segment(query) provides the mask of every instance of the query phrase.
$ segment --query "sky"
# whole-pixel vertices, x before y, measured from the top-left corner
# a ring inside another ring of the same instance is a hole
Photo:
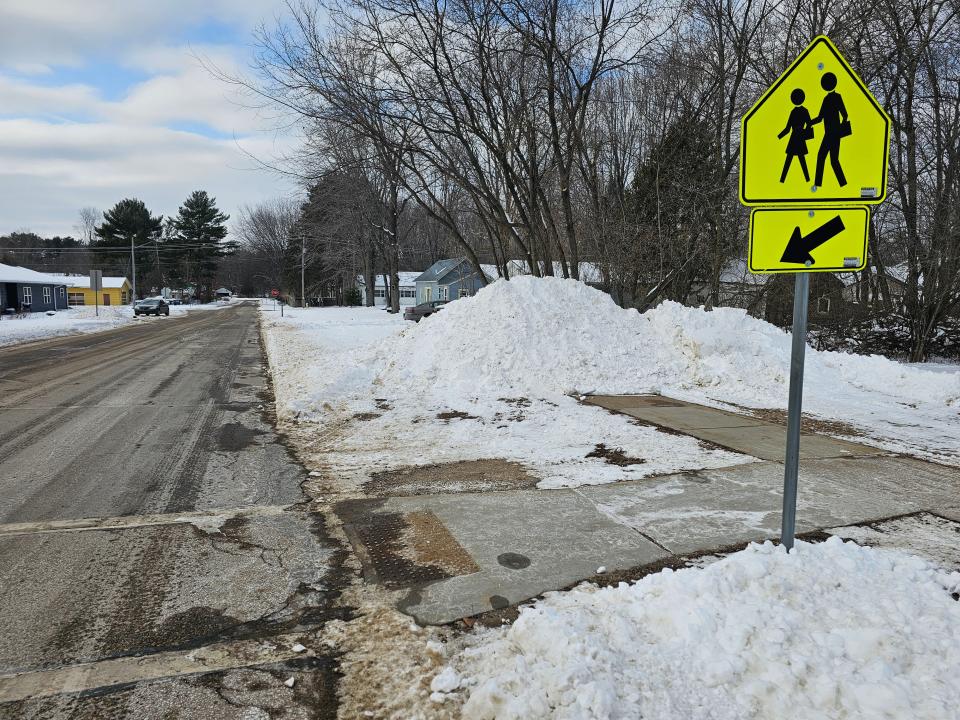
[[[254,99],[216,77],[204,66],[214,66],[232,76],[250,74],[255,30],[260,23],[273,26],[286,8],[281,0],[0,0],[0,234],[26,229],[44,236],[77,234],[78,212],[83,206],[105,210],[128,196],[142,199],[153,214],[172,215],[193,190],[203,189],[216,198],[220,208],[235,218],[239,207],[299,192],[294,181],[263,168],[259,161],[272,164],[294,146],[295,138],[275,112],[257,107]]]

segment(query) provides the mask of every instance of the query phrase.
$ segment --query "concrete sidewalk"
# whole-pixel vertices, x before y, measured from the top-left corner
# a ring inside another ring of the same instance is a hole
[[[766,462],[572,489],[426,495],[346,501],[336,508],[364,566],[365,577],[391,588],[408,590],[397,606],[425,624],[440,624],[518,603],[549,590],[560,589],[596,574],[601,566],[610,572],[779,536],[784,468],[773,451],[784,429],[771,423],[657,397],[653,399],[604,399],[605,407],[618,402],[635,417],[761,457],[769,456]],[[949,517],[960,517],[960,473],[957,469],[890,455],[869,447],[818,436],[805,436],[801,444],[808,451],[800,466],[797,533],[856,524],[927,510]]]
[[[361,553],[366,572],[391,587],[411,590],[399,606],[422,623],[440,624],[526,600],[548,590],[562,588],[594,574],[601,565],[610,571],[628,569],[661,560],[779,536],[783,466],[772,463],[758,463],[730,468],[567,490],[530,490],[476,494],[451,494],[355,501],[343,516],[356,545],[376,545],[376,534],[356,535],[359,518],[369,527],[379,525],[400,528],[393,552]],[[800,467],[797,532],[861,523],[924,510],[955,517],[960,500],[960,478],[954,469],[896,457],[873,458],[808,462]],[[431,516],[441,528],[427,543],[401,542],[404,532]],[[476,566],[463,568],[464,555]],[[415,567],[420,574],[406,574]]]
[[[598,396],[587,397],[586,403],[628,415],[649,424],[686,434],[711,443],[765,460],[783,462],[786,440],[786,426],[751,417],[658,395],[610,396]],[[803,432],[801,436],[800,454],[802,460],[865,456],[885,454],[883,450],[821,435]]]

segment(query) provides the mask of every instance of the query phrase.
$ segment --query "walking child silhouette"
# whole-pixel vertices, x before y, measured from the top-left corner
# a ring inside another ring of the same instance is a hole
[[[840,94],[836,92],[837,78],[833,73],[827,72],[821,79],[821,87],[828,92],[823,100],[818,116],[810,121],[812,125],[823,122],[824,134],[818,152],[814,185],[818,187],[822,186],[826,158],[829,154],[832,169],[840,187],[846,186],[846,181],[840,161],[840,143],[842,138],[852,134],[847,112]]]
[[[800,88],[792,90],[791,100],[796,107],[791,111],[784,129],[777,136],[781,139],[790,133],[786,148],[786,158],[780,179],[780,183],[785,183],[789,168],[794,157],[798,158],[800,166],[806,181],[810,180],[805,157],[808,151],[806,141],[814,136],[810,125],[811,119],[808,111],[803,105],[805,94]]]

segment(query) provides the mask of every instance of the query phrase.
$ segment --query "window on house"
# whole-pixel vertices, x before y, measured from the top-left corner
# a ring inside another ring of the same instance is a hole
[[[58,288],[59,293],[59,297],[62,299],[65,295],[65,288],[61,286],[61,287]]]
[[[81,306],[85,305],[85,298],[84,293],[80,292],[69,292],[67,296],[68,305],[73,306]]]
[[[831,306],[831,299],[826,296],[821,296],[818,300],[817,307],[818,313],[825,314],[830,312]]]
[[[470,294],[469,290],[465,288],[461,288],[459,291],[459,298],[468,297]]]
[[[380,286],[381,287],[375,287],[374,294],[374,298],[386,298],[386,291],[384,287]]]
[[[52,290],[49,286],[45,286],[42,288],[43,302],[46,304],[50,304],[52,301]]]
[[[400,290],[400,297],[403,298],[414,299],[416,296],[416,292],[415,288],[405,288],[401,287]]]
[[[128,295],[126,290],[122,290],[121,293],[121,304],[125,305],[128,304]]]
[[[28,287],[23,287],[23,298],[22,303],[25,305],[32,305],[32,288]]]
[[[439,300],[449,300],[449,287],[443,287],[439,289]]]

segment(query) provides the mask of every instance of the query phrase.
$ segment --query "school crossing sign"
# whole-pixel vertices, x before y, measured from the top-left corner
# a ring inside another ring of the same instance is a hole
[[[885,199],[890,119],[828,38],[820,36],[813,41],[743,117],[741,140],[740,198],[743,205],[844,203],[875,204]]]
[[[820,35],[798,57],[742,118],[739,191],[742,204],[756,207],[751,214],[748,265],[752,273],[834,272],[862,270],[866,265],[869,206],[886,198],[890,119],[830,40]]]

